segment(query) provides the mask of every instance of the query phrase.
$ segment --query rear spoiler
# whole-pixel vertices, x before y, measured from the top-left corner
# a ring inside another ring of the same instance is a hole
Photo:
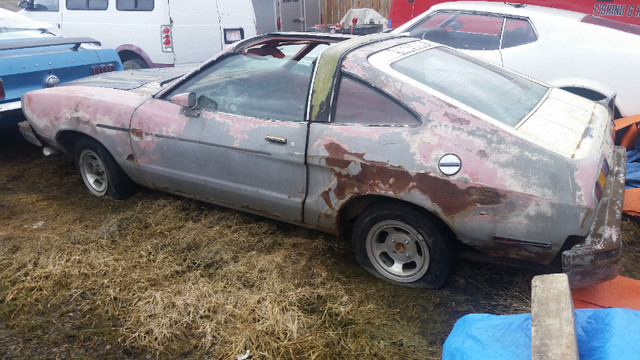
[[[609,111],[612,118],[613,120],[615,113],[615,106],[616,92],[603,100],[597,101],[601,104],[606,107]]]
[[[6,50],[26,48],[31,48],[48,46],[67,45],[75,45],[71,48],[75,51],[84,43],[95,44],[99,46],[102,44],[100,42],[92,38],[86,37],[64,38],[58,37],[60,38],[55,38],[32,40],[21,40],[8,42],[4,43],[0,43],[0,50]]]

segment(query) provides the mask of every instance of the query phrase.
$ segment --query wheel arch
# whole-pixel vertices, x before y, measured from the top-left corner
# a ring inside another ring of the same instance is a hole
[[[78,131],[68,130],[59,132],[56,136],[56,141],[59,145],[63,147],[65,152],[73,154],[74,149],[76,144],[82,139],[89,139],[99,143],[104,146],[101,142],[94,137],[84,133]]]
[[[452,240],[456,239],[455,232],[449,227],[447,223],[434,213],[426,208],[405,200],[381,195],[364,195],[353,198],[340,209],[338,218],[339,222],[339,229],[342,234],[350,236],[354,224],[359,214],[366,208],[374,204],[383,203],[395,204],[405,206],[423,214],[429,218]]]

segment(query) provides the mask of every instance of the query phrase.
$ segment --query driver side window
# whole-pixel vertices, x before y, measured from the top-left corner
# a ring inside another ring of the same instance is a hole
[[[197,108],[206,111],[221,112],[240,116],[264,119],[291,121],[305,121],[304,112],[312,67],[301,67],[299,59],[292,56],[285,46],[262,45],[249,48],[245,54],[232,54],[223,58],[173,91],[170,96],[181,93],[196,93]]]

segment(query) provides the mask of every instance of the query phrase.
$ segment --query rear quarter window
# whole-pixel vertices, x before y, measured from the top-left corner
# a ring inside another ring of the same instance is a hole
[[[410,31],[411,35],[443,44],[459,49],[478,50],[497,50],[499,46],[503,22],[503,17],[491,14],[469,13],[454,11],[445,11],[443,12],[437,12],[414,26]]]
[[[341,124],[384,125],[417,125],[419,122],[415,116],[392,99],[369,86],[359,82],[347,76],[342,76],[341,82],[339,88],[334,119],[334,123]]]
[[[505,22],[502,43],[502,48],[509,48],[534,42],[537,40],[537,36],[529,21],[523,19],[507,18]]]

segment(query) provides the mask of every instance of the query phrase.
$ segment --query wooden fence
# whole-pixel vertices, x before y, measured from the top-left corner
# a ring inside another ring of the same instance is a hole
[[[323,24],[332,24],[340,21],[349,9],[356,8],[372,8],[386,18],[388,18],[389,10],[392,0],[322,0],[322,4]]]

